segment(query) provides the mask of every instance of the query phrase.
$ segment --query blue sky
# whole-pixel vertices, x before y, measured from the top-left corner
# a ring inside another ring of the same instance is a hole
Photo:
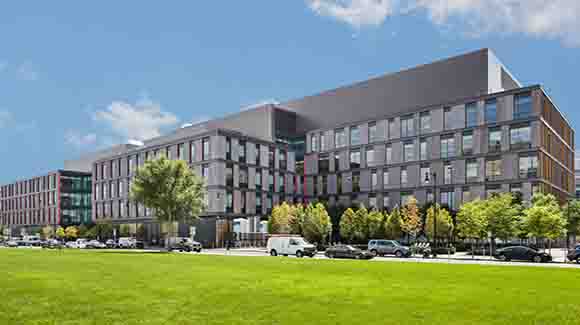
[[[401,0],[184,1],[147,3],[142,1],[22,1],[6,2],[0,14],[0,152],[2,159],[0,184],[63,167],[63,160],[131,138],[147,138],[164,132],[183,123],[217,117],[263,101],[297,98],[327,89],[485,47],[489,47],[523,84],[542,84],[575,127],[580,119],[577,104],[577,75],[580,70],[580,2],[573,0],[408,0]]]

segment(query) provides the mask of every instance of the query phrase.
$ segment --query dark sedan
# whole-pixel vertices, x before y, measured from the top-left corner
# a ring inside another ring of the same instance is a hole
[[[546,253],[537,251],[537,250],[528,247],[522,246],[510,246],[497,250],[494,257],[500,260],[505,261],[515,260],[530,261],[538,263],[549,262],[552,260],[552,256]]]
[[[580,264],[580,245],[577,245],[575,248],[568,253],[567,257],[569,261],[575,261]]]
[[[339,258],[360,259],[371,259],[375,256],[368,252],[354,247],[349,245],[337,245],[329,248],[325,252],[325,256],[329,258]]]

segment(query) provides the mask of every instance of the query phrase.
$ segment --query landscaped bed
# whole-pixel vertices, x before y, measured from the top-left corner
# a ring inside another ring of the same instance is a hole
[[[555,324],[580,323],[580,271],[575,269],[410,263],[391,263],[262,257],[243,257],[178,254],[115,254],[93,251],[0,249],[0,324],[287,324],[528,324]]]

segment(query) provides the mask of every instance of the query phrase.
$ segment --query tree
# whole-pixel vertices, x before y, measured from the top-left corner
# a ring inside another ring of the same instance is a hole
[[[343,239],[350,243],[355,239],[355,231],[356,233],[355,224],[355,217],[356,219],[355,213],[352,208],[347,208],[344,212],[341,217],[340,224],[340,234]]]
[[[499,238],[503,240],[507,240],[515,235],[520,217],[519,213],[520,207],[515,204],[513,197],[510,192],[498,195],[495,195],[485,201],[486,203],[484,213],[487,225],[486,231],[491,235],[492,251],[495,251],[495,239]]]
[[[56,237],[60,239],[58,240],[63,240],[66,236],[65,230],[60,226],[56,229],[55,233]]]
[[[295,225],[291,227],[291,223],[294,223],[296,209],[291,205],[286,202],[282,202],[282,204],[276,205],[272,210],[268,223],[269,233],[274,234],[285,234],[292,233],[292,230],[296,230],[302,227]]]
[[[422,229],[423,224],[422,221],[417,204],[417,200],[413,197],[411,197],[401,211],[402,218],[402,222],[401,226],[403,231],[410,237],[416,238],[419,233]]]
[[[448,210],[439,206],[439,204],[433,204],[427,211],[426,223],[425,227],[425,231],[430,238],[439,238],[443,237],[448,239],[452,232],[454,227],[452,219],[450,214]],[[434,233],[434,223],[436,219],[436,233]]]
[[[551,194],[546,195],[541,193],[533,195],[532,202],[532,206],[524,211],[524,224],[529,236],[541,239],[545,238],[549,239],[549,248],[551,251],[551,241],[561,237],[566,232],[566,220],[562,214],[561,210],[554,196]]]
[[[94,226],[87,228],[87,230],[85,232],[84,237],[88,239],[96,239],[97,237],[97,227],[95,226]]]
[[[289,219],[288,224],[289,222],[289,232],[293,234],[303,234],[304,232],[303,230],[306,217],[306,210],[305,205],[301,204],[294,205],[290,205],[291,210],[290,212]]]
[[[67,239],[72,240],[76,239],[78,236],[78,231],[77,227],[73,226],[69,226],[65,228],[64,232]]]
[[[54,228],[48,224],[41,229],[42,238],[46,240],[50,239],[50,238],[54,237]]]
[[[366,235],[367,239],[376,238],[381,238],[384,233],[385,216],[381,212],[373,208],[367,215],[366,228]]]
[[[477,199],[466,203],[462,205],[456,217],[457,229],[460,237],[475,239],[477,241],[486,238],[487,234],[486,232],[487,224],[487,220],[484,213],[485,207],[485,201]],[[472,256],[473,258],[474,246],[472,242]]]
[[[390,214],[385,213],[385,220],[386,218],[385,227],[385,234],[387,238],[394,239],[400,239],[403,234],[402,226],[403,222],[401,216],[400,209],[396,206]]]
[[[567,204],[563,210],[565,216],[567,221],[567,246],[570,242],[570,236],[572,236],[572,242],[575,243],[576,241],[576,236],[580,231],[580,200],[572,200]]]
[[[305,217],[303,225],[303,234],[306,239],[311,242],[320,244],[325,242],[326,238],[330,233],[332,229],[332,225],[330,217],[327,212],[325,206],[321,203],[316,203],[315,205],[311,204],[308,205],[305,210]]]
[[[113,236],[113,228],[114,228],[111,222],[109,221],[98,221],[93,228],[95,228],[96,233],[96,237],[101,240],[105,239],[106,238],[112,238]]]
[[[127,224],[121,224],[119,228],[119,237],[130,237],[131,235],[130,226]],[[165,223],[165,225],[169,230],[169,228],[173,228],[173,223]],[[169,232],[173,231],[171,230],[167,231]]]
[[[185,161],[179,160],[171,160],[161,157],[162,158],[146,161],[142,167],[138,168],[134,177],[130,191],[130,196],[131,200],[144,206],[154,211],[156,217],[159,222],[172,224],[177,221],[186,222],[190,222],[198,218],[205,208],[205,201],[206,193],[203,179],[194,173],[189,167]],[[171,234],[165,233],[166,242]]]
[[[87,238],[86,233],[88,229],[88,228],[85,224],[81,224],[77,229],[78,233],[78,237],[83,238]]]
[[[362,203],[357,210],[355,214],[354,223],[355,236],[355,240],[360,243],[364,242],[368,240],[367,221],[368,223],[368,211]]]

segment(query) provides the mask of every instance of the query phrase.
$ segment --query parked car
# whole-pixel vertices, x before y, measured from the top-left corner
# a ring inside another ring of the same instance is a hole
[[[58,240],[54,239],[50,239],[45,241],[42,243],[42,248],[49,249],[56,249],[61,248],[63,247],[62,243]]]
[[[115,248],[117,247],[117,243],[113,239],[109,239],[105,242],[106,248]]]
[[[101,242],[97,240],[91,240],[86,243],[86,248],[95,249],[102,249],[107,247],[106,245]]]
[[[349,245],[336,245],[326,249],[325,254],[328,258],[339,258],[360,259],[372,259],[375,255],[367,251],[362,250]]]
[[[120,237],[117,243],[117,247],[120,248],[128,249],[132,249],[136,247],[136,244],[135,239],[128,237]]]
[[[534,249],[528,247],[522,246],[511,246],[496,250],[494,257],[500,260],[505,261],[515,260],[532,261],[537,263],[544,262],[549,262],[552,260],[552,256],[544,252],[540,252]]]
[[[411,251],[409,247],[401,245],[400,243],[395,240],[370,240],[368,244],[368,251],[375,256],[394,255],[398,257],[408,257],[411,255]]]
[[[280,236],[273,236],[268,239],[267,246],[267,251],[271,256],[284,255],[282,256],[294,255],[300,258],[304,256],[314,257],[316,253],[316,248],[311,244],[306,241],[303,237],[297,236],[285,235]]]
[[[193,251],[197,252],[201,252],[202,248],[202,245],[198,242],[194,241],[190,238],[186,237],[175,237],[170,239],[170,246],[169,250],[172,251],[178,251],[183,252],[181,251],[189,252]]]
[[[68,248],[79,248],[79,247],[76,241],[68,241],[67,243],[66,241],[65,247]]]
[[[575,262],[580,264],[580,245],[576,245],[576,247],[568,253],[567,257],[569,261],[575,261]]]
[[[9,247],[18,247],[18,242],[15,240],[10,240],[6,242],[6,246]]]
[[[77,247],[75,248],[83,249],[87,248],[88,239],[80,238],[76,240]]]

